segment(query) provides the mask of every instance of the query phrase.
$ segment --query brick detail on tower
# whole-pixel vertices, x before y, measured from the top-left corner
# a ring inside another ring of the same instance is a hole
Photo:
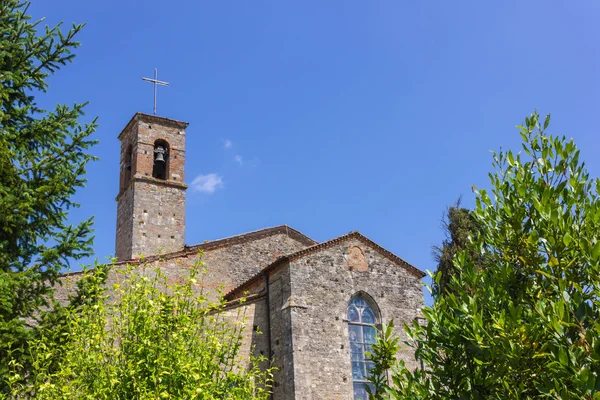
[[[185,228],[185,192],[187,187],[184,183],[185,149],[185,130],[189,123],[141,113],[136,113],[119,136],[121,143],[119,193],[117,197],[116,257],[120,260],[127,260],[144,256],[181,250],[184,246]]]

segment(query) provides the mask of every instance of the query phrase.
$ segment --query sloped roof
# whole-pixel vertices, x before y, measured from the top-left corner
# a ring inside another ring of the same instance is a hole
[[[179,257],[194,255],[201,251],[208,251],[237,244],[241,244],[260,239],[279,234],[283,234],[307,246],[315,246],[318,242],[296,230],[284,224],[279,226],[271,227],[236,235],[230,237],[209,241],[194,245],[186,245],[182,250],[174,252],[148,256],[143,259],[144,262],[150,262],[158,260],[166,260]],[[143,262],[137,258],[135,259],[119,261],[113,265],[122,265],[128,263],[133,264]],[[62,273],[61,276],[77,275],[83,273],[83,271]]]
[[[413,266],[396,255],[382,247],[357,231],[354,231],[325,242],[319,243],[307,248],[288,255],[282,256],[274,262],[266,267],[260,272],[226,294],[224,299],[231,300],[235,295],[244,291],[247,286],[255,282],[267,273],[273,270],[278,266],[286,262],[290,262],[318,252],[350,240],[358,240],[371,247],[390,260],[401,267],[406,269],[410,273],[417,278],[421,279],[427,274]]]

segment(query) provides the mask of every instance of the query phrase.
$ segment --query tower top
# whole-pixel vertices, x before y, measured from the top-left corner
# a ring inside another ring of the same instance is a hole
[[[188,122],[181,121],[144,113],[140,112],[137,112],[126,125],[124,129],[119,133],[118,139],[122,139],[122,136],[131,129],[132,125],[138,122],[154,123],[159,124],[165,126],[170,126],[174,128],[182,129],[186,129],[189,124]]]

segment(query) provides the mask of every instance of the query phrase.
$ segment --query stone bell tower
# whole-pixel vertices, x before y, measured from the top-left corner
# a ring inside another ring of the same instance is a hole
[[[145,256],[176,251],[183,249],[185,233],[185,194],[187,187],[184,183],[185,145],[185,130],[189,123],[141,113],[136,113],[118,137],[121,143],[120,162],[120,184],[117,200],[116,256],[121,261],[137,258],[141,255]]]

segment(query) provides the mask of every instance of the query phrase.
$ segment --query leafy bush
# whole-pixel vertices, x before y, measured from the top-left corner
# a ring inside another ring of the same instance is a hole
[[[522,140],[523,155],[509,152],[494,153],[494,173],[490,174],[492,198],[485,189],[477,191],[475,217],[481,225],[481,231],[468,248],[453,259],[458,272],[448,282],[448,295],[436,297],[433,306],[424,308],[425,323],[406,327],[418,358],[425,366],[424,370],[408,371],[401,362],[392,368],[392,386],[383,386],[384,397],[396,399],[530,399],[535,398],[600,399],[600,220],[599,179],[590,179],[573,141],[546,134],[550,116],[541,125],[538,114],[534,112],[519,129]],[[469,256],[469,249],[477,251],[477,261]],[[432,276],[437,284],[442,278],[439,273]]]
[[[67,316],[67,327],[62,334],[69,336],[62,343],[42,337],[30,343],[32,363],[32,383],[24,382],[18,374],[13,375],[11,385],[15,397],[33,397],[40,399],[268,399],[271,380],[271,369],[261,370],[258,364],[266,360],[262,357],[242,361],[239,352],[243,336],[244,317],[239,311],[234,322],[223,315],[224,300],[220,297],[212,302],[201,287],[202,265],[196,263],[182,283],[171,283],[160,269],[146,266],[113,271],[123,280],[104,291],[100,279],[95,290],[90,290],[94,298],[88,298],[81,307]]]

